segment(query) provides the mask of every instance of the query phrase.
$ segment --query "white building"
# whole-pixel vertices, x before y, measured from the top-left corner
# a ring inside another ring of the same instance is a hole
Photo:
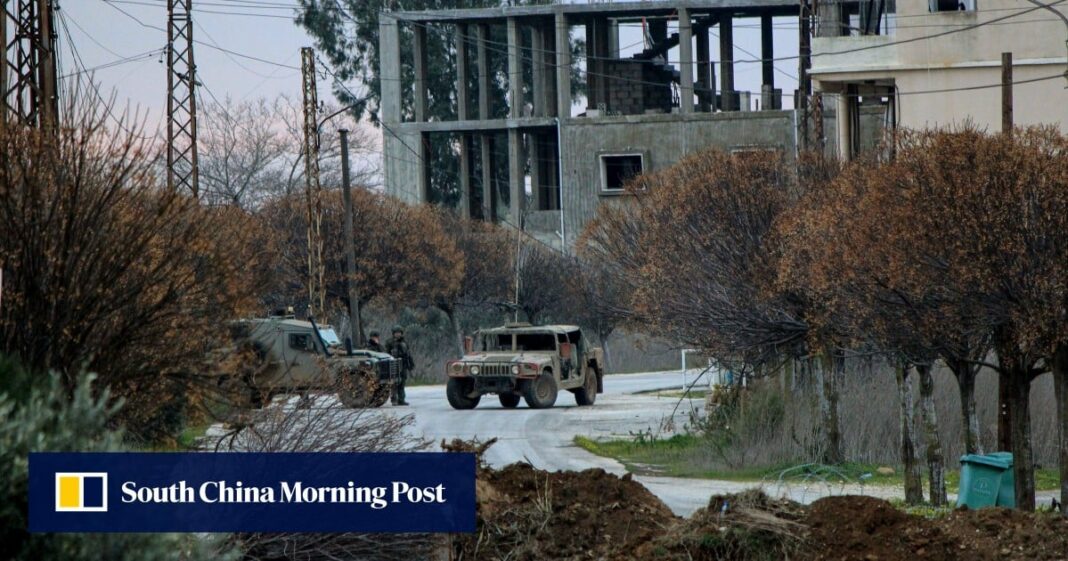
[[[834,130],[825,131],[825,136],[834,136],[840,155],[847,158],[855,154],[861,131],[857,130],[860,106],[882,105],[886,110],[886,123],[908,128],[923,128],[959,124],[969,121],[992,132],[1002,130],[1002,53],[1012,53],[1012,106],[1015,125],[1056,124],[1068,133],[1068,2],[1050,0],[823,0],[818,3],[817,26],[812,44],[811,74],[814,91],[823,92],[824,107],[851,118],[835,120]]]

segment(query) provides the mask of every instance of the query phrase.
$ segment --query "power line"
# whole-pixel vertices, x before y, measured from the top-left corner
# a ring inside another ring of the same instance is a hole
[[[239,52],[216,45],[198,40],[194,40],[194,43],[242,58],[293,70],[301,70],[298,67]],[[129,12],[114,4],[115,0],[99,0],[144,27],[166,33],[166,29],[150,24],[146,23]]]
[[[104,109],[107,116],[122,130],[128,134],[146,141],[152,141],[155,139],[140,134],[125,126],[123,122],[113,114],[111,104],[103,97],[91,75],[87,81],[93,94]],[[89,73],[72,38],[68,24],[68,19],[62,10],[56,10],[63,33],[67,40],[69,49],[76,68],[80,70],[71,75],[77,75]]]

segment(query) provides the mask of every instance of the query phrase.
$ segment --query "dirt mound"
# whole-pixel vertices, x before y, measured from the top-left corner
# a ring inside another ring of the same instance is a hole
[[[698,510],[689,518],[678,522],[663,535],[644,545],[636,552],[635,559],[653,559],[669,561],[768,561],[794,558],[802,549],[807,528],[798,522],[803,515],[803,507],[790,501],[771,499],[761,491],[753,490],[741,494],[713,496],[708,506]]]
[[[1026,513],[1007,509],[959,510],[944,518],[930,519],[905,514],[884,501],[868,497],[847,496],[822,499],[811,505],[803,522],[809,526],[809,558],[824,560],[904,561],[927,560],[1059,560],[1068,559],[1068,520],[1052,513]]]
[[[809,548],[815,558],[830,561],[845,560],[911,561],[918,558],[936,561],[960,559],[959,541],[949,536],[934,522],[902,512],[884,500],[860,496],[840,496],[821,499],[811,505],[803,522],[809,527]]]
[[[985,509],[977,511],[958,510],[943,519],[935,521],[941,529],[961,544],[961,549],[969,551],[968,559],[985,560],[1068,560],[1068,520],[1055,513],[1038,513],[1032,514],[1006,509]]]
[[[489,560],[506,559],[520,561],[597,559],[632,559],[634,549],[665,532],[677,519],[661,501],[627,475],[621,478],[598,469],[575,472],[544,472],[523,464],[514,464],[501,470],[481,469],[477,485],[479,517],[476,534],[458,538],[454,545],[456,560]]]

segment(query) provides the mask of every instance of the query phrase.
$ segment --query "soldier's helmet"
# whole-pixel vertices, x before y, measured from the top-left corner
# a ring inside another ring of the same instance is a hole
[[[391,330],[391,333],[399,333],[403,334],[404,330],[402,326],[398,325],[394,325]]]
[[[369,334],[369,338],[376,338],[380,337],[380,334],[376,331],[371,331]]]

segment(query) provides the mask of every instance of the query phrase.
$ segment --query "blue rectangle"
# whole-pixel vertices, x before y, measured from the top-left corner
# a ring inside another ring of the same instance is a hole
[[[99,476],[88,476],[83,478],[82,484],[83,500],[83,507],[104,507],[104,478]]]
[[[29,531],[40,532],[471,532],[475,530],[475,455],[456,453],[31,453],[29,460]],[[55,473],[94,473],[83,480],[83,507],[107,507],[103,512],[57,512]],[[97,473],[106,473],[106,489],[103,480]]]

